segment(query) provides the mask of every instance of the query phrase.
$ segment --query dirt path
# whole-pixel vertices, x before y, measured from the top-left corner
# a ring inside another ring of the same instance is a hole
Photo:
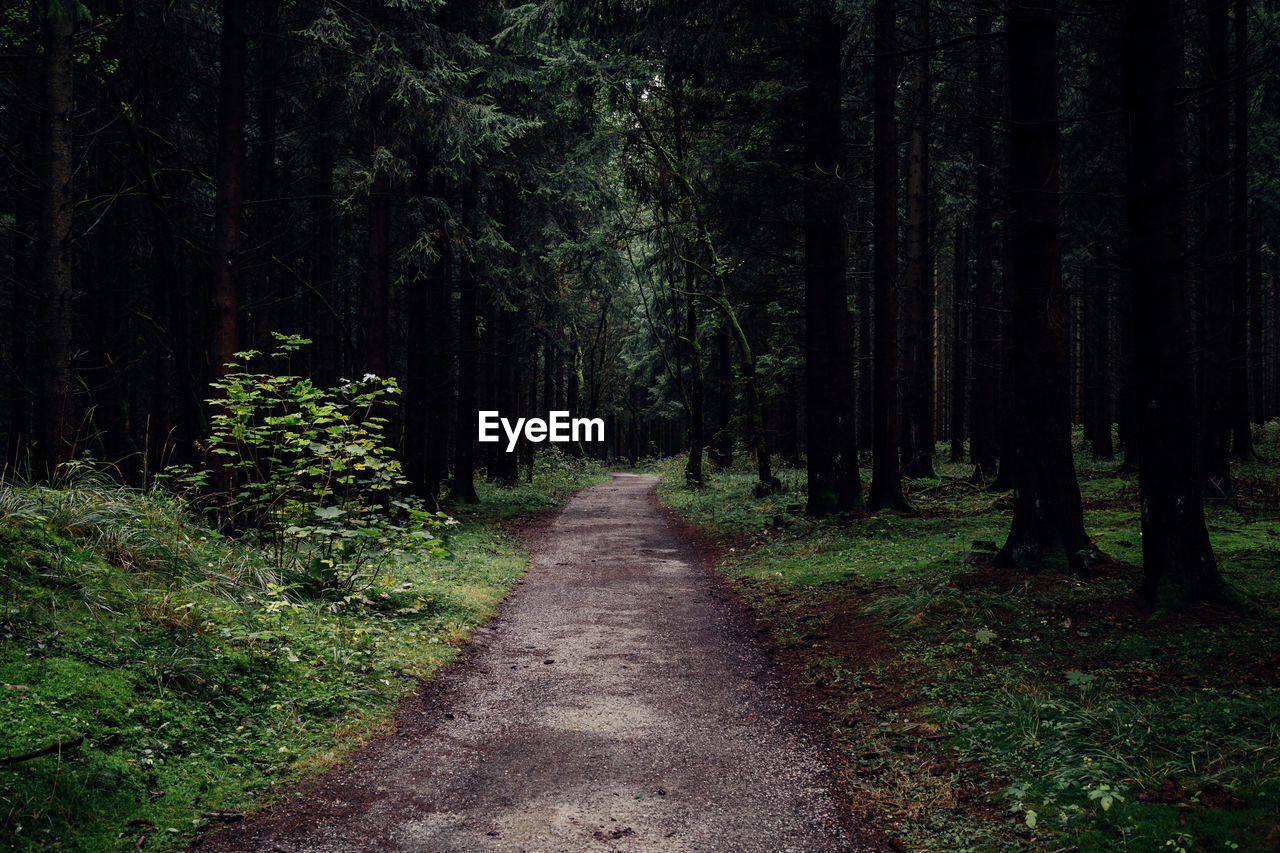
[[[669,851],[848,851],[870,849],[852,840],[847,814],[831,792],[821,750],[723,593],[655,504],[655,477],[615,474],[611,483],[579,493],[535,540],[530,572],[490,628],[479,631],[462,663],[448,668],[398,720],[398,732],[371,744],[316,787],[262,817],[210,839],[205,849],[295,853],[306,851]]]

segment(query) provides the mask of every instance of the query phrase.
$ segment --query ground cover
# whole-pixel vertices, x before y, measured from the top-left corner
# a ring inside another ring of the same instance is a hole
[[[400,700],[449,660],[478,624],[488,619],[527,564],[518,539],[502,529],[604,477],[593,467],[548,453],[539,460],[532,482],[508,490],[481,482],[479,507],[448,507],[459,524],[434,529],[443,539],[444,555],[407,549],[348,595],[306,596],[286,581],[265,551],[215,535],[179,501],[162,491],[138,492],[84,472],[54,487],[4,485],[0,490],[0,727],[0,850],[172,850],[199,838],[212,824],[238,818],[338,760],[386,725]]]
[[[843,782],[862,811],[903,850],[1200,851],[1280,849],[1280,627],[1275,613],[1280,604],[1280,510],[1275,463],[1240,466],[1242,502],[1212,502],[1209,527],[1225,575],[1252,606],[1149,614],[1135,606],[1140,554],[1135,478],[1112,463],[1077,457],[1088,529],[1114,562],[1086,575],[997,571],[981,566],[985,555],[1007,532],[1011,498],[967,483],[968,466],[940,464],[940,478],[908,483],[915,514],[879,514],[815,522],[802,516],[803,471],[782,471],[785,494],[756,498],[750,470],[718,472],[700,493],[684,489],[678,460],[655,465],[665,477],[658,493],[666,505],[700,527],[730,583],[768,624],[768,635],[820,713],[828,718],[843,751]],[[1261,443],[1266,458],[1280,458],[1274,426]]]

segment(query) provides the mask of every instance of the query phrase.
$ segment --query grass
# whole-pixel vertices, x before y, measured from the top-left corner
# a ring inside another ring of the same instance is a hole
[[[803,471],[783,471],[785,494],[754,498],[752,471],[719,471],[699,493],[684,489],[679,459],[657,463],[660,499],[720,541],[720,567],[752,606],[770,621],[774,637],[844,747],[843,783],[886,833],[909,850],[1280,851],[1280,623],[1279,528],[1274,497],[1278,466],[1259,461],[1245,468],[1247,501],[1212,503],[1207,513],[1212,540],[1226,578],[1259,608],[1253,611],[1203,607],[1182,614],[1141,612],[1132,596],[1141,576],[1135,479],[1112,463],[1077,457],[1087,528],[1114,563],[1089,576],[986,570],[962,562],[976,540],[1001,544],[1009,526],[1010,495],[979,490],[967,484],[968,466],[940,464],[939,479],[908,482],[916,512],[813,521],[802,516]],[[1260,449],[1266,459],[1280,460],[1277,425],[1270,425]]]
[[[0,486],[0,724],[6,732],[0,760],[51,746],[49,754],[0,766],[0,849],[31,851],[171,850],[189,843],[224,816],[260,807],[307,775],[332,765],[386,725],[400,700],[454,657],[458,646],[488,617],[527,565],[521,545],[501,527],[602,478],[593,467],[548,455],[539,461],[533,482],[511,490],[481,482],[482,505],[453,510],[461,523],[448,529],[448,557],[406,553],[377,580],[364,601],[306,600],[283,588],[266,554],[214,535],[176,500],[160,492],[138,492],[89,475],[53,488]]]

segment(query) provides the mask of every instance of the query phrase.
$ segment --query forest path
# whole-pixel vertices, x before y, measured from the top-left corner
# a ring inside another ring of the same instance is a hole
[[[461,661],[445,670],[399,715],[396,732],[370,744],[313,788],[256,819],[212,837],[204,849],[296,853],[316,851],[503,851],[736,851],[847,851],[867,849],[853,839],[848,814],[833,792],[820,740],[805,722],[739,613],[655,502],[656,477],[615,474],[611,483],[582,491],[533,535],[531,569],[495,621],[479,631]]]

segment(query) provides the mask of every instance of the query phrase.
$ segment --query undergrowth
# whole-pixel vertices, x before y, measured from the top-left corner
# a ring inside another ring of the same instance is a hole
[[[1135,478],[1110,461],[1100,462],[1077,456],[1088,531],[1114,562],[1088,576],[990,570],[980,565],[1008,532],[1011,496],[970,485],[968,465],[937,464],[939,478],[906,483],[916,512],[875,514],[814,521],[803,516],[804,471],[782,470],[784,493],[760,499],[752,495],[753,472],[746,467],[716,472],[703,490],[684,489],[679,459],[655,463],[661,500],[720,541],[720,568],[772,626],[773,639],[790,659],[844,748],[844,785],[901,849],[955,851],[1035,850],[1168,851],[1280,850],[1280,624],[1275,613],[1280,604],[1280,512],[1275,461],[1240,466],[1242,501],[1209,503],[1209,530],[1225,578],[1259,607],[1255,611],[1202,607],[1180,614],[1141,612],[1133,595],[1141,574]],[[1271,425],[1259,443],[1264,459],[1280,460],[1277,425]]]
[[[449,509],[461,523],[441,530],[431,549],[398,551],[358,597],[306,597],[285,579],[268,551],[219,536],[173,497],[159,490],[140,493],[84,471],[54,487],[0,485],[0,728],[0,850],[47,851],[171,850],[189,843],[215,823],[261,805],[302,776],[330,766],[385,725],[400,699],[449,660],[478,623],[487,619],[527,564],[522,549],[498,524],[561,500],[568,492],[604,479],[593,465],[548,454],[539,460],[532,483],[506,490],[482,482],[480,506]]]

